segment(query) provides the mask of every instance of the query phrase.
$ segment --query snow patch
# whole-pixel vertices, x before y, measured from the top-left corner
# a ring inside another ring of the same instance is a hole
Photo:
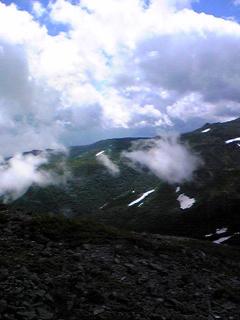
[[[102,210],[103,209],[109,204],[107,203],[106,203],[100,207],[98,208]]]
[[[176,193],[180,192],[180,188],[179,185],[176,189]]]
[[[212,128],[208,128],[206,129],[201,131],[202,133],[206,133],[210,131],[211,129]]]
[[[240,137],[239,137],[225,141],[226,145],[227,144],[237,141],[240,141]]]
[[[222,234],[227,232],[228,228],[223,228],[219,229],[216,229],[216,234]]]
[[[106,151],[103,150],[101,151],[96,154],[96,158],[97,157],[104,153]]]
[[[196,201],[194,198],[190,198],[184,194],[182,194],[176,199],[178,200],[180,204],[180,208],[184,210],[192,207],[193,205]]]
[[[135,204],[136,204],[142,201],[143,200],[149,195],[155,191],[155,189],[153,189],[151,190],[146,192],[139,198],[128,204],[129,207],[134,205]]]
[[[213,236],[213,233],[205,235],[206,238],[209,237]]]
[[[223,237],[217,240],[213,241],[213,243],[218,244],[220,244],[226,241],[232,237],[233,236],[226,236],[228,237]]]

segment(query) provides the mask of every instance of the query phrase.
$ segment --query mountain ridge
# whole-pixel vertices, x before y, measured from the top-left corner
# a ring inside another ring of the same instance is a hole
[[[203,159],[204,165],[196,171],[193,181],[180,184],[170,185],[155,176],[148,170],[140,170],[127,166],[121,157],[121,153],[129,149],[134,141],[141,141],[141,139],[124,138],[104,140],[87,146],[73,147],[65,159],[66,166],[71,172],[72,177],[66,185],[57,187],[51,186],[44,189],[36,188],[31,188],[26,195],[11,205],[15,207],[29,208],[37,211],[62,213],[68,216],[85,215],[92,215],[96,219],[104,223],[141,232],[146,231],[173,235],[188,236],[204,239],[207,234],[214,234],[206,240],[216,241],[216,230],[222,228],[229,229],[222,237],[228,237],[227,242],[239,244],[240,220],[237,213],[240,207],[240,149],[236,140],[226,144],[226,142],[240,136],[240,118],[229,122],[206,124],[198,129],[180,136],[180,143],[184,143]],[[121,173],[113,178],[108,172],[96,159],[96,154],[103,150],[119,167]],[[140,207],[135,205],[130,207],[127,205],[149,191],[155,189],[142,203]],[[182,210],[178,199],[184,200],[194,199],[193,206]],[[55,157],[48,162],[54,167],[62,158]],[[175,191],[179,186],[180,192]]]

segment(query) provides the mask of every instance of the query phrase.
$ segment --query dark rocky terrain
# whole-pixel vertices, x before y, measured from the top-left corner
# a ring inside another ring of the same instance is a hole
[[[151,320],[187,320],[240,319],[240,255],[239,250],[226,246],[221,246],[189,239],[167,237],[156,235],[129,233],[102,226],[91,221],[79,219],[69,220],[62,217],[53,217],[46,215],[25,214],[20,211],[2,207],[0,213],[0,319],[17,320],[88,320],[92,319],[113,320],[130,320],[134,319]]]

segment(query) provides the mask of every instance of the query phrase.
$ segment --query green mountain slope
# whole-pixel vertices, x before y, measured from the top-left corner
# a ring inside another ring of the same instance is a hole
[[[76,147],[71,148],[68,156],[65,160],[65,167],[71,174],[66,184],[58,186],[53,186],[43,189],[35,187],[12,205],[19,206],[41,211],[61,212],[69,216],[92,214],[100,221],[116,226],[141,231],[147,231],[158,233],[205,238],[215,241],[222,237],[229,237],[228,242],[238,243],[240,228],[240,142],[236,141],[226,143],[226,141],[240,137],[240,119],[232,121],[224,123],[208,124],[199,129],[181,136],[181,141],[188,144],[192,150],[202,158],[203,164],[197,171],[192,182],[179,185],[170,185],[160,180],[147,170],[137,170],[128,166],[121,156],[121,152],[129,149],[136,139],[129,138],[104,140],[88,146]],[[120,167],[120,176],[113,176],[96,160],[96,154],[102,150]],[[192,205],[188,204],[189,208],[185,209],[180,208],[179,196],[186,199],[194,199]],[[55,167],[63,160],[61,156],[53,156],[49,166]],[[155,190],[142,201],[129,206],[131,202],[140,198],[146,191]],[[226,228],[225,232],[216,230]],[[212,233],[210,237],[205,236]]]
[[[54,154],[50,156],[50,161],[47,167],[58,171],[59,166],[68,172],[69,176],[64,184],[50,186],[45,188],[33,187],[21,198],[14,202],[13,206],[26,208],[44,212],[66,213],[68,215],[92,214],[106,203],[111,201],[115,198],[130,193],[134,190],[138,192],[144,192],[146,187],[149,188],[159,183],[159,180],[152,174],[144,172],[138,172],[128,166],[122,161],[120,156],[122,151],[127,150],[136,139],[126,138],[122,139],[112,139],[98,142],[92,145],[75,147],[70,148],[69,153],[66,157],[62,154],[56,155]],[[106,168],[97,161],[96,154],[104,149],[106,153],[120,168],[120,175],[114,177],[108,172]]]
[[[212,234],[212,237],[206,237],[213,241],[225,237],[230,237],[227,242],[238,243],[240,227],[240,219],[239,215],[240,203],[240,148],[237,141],[226,143],[228,140],[240,137],[240,119],[226,123],[207,124],[203,127],[193,132],[182,135],[182,141],[187,142],[194,151],[202,158],[204,163],[202,167],[196,172],[194,180],[190,183],[172,186],[165,183],[156,184],[155,191],[142,202],[128,208],[127,201],[120,205],[113,202],[109,208],[104,208],[103,213],[98,215],[100,220],[118,226],[125,227],[141,231],[147,231],[186,236],[190,236],[202,238],[206,238],[205,235]],[[185,195],[196,202],[189,208],[184,210],[180,208],[180,204],[177,199],[181,195]],[[227,228],[229,229],[225,232],[216,233],[216,229]]]

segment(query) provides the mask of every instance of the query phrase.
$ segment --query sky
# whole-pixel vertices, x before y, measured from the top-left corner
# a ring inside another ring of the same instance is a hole
[[[195,11],[200,13],[203,12],[207,14],[213,15],[217,17],[228,19],[233,19],[239,22],[240,18],[240,9],[239,4],[240,6],[240,1],[236,0],[237,1],[231,0],[201,0],[194,3],[193,3],[192,7]]]
[[[151,136],[167,132],[182,132],[192,130],[208,122],[224,122],[238,117],[240,112],[240,0],[151,0],[84,0],[78,1],[58,0],[54,1],[0,0],[0,149],[2,155],[9,155],[26,150],[50,148],[91,143],[100,139],[129,136]]]

